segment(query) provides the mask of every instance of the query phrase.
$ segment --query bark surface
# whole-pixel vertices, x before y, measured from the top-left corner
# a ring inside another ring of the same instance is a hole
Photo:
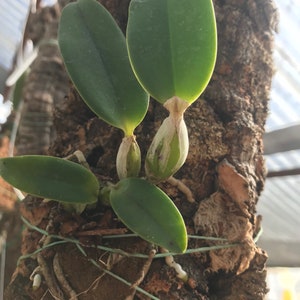
[[[98,250],[92,245],[100,245],[133,253],[149,254],[150,248],[149,244],[137,238],[127,239],[105,239],[100,236],[110,231],[121,232],[127,229],[115,218],[111,208],[100,206],[85,212],[80,216],[66,212],[55,202],[46,202],[29,196],[21,203],[21,214],[33,225],[50,233],[72,238],[81,242],[83,252],[73,242],[53,246],[29,256],[21,261],[6,291],[6,299],[107,299],[111,300],[150,299],[107,274],[102,273],[105,268],[132,283],[139,283],[139,287],[162,300],[183,299],[263,299],[267,292],[266,281],[266,266],[267,254],[255,244],[254,239],[260,228],[260,218],[256,216],[256,205],[264,184],[265,174],[262,137],[268,110],[268,101],[273,71],[272,60],[273,33],[276,28],[276,11],[272,1],[234,0],[214,0],[218,29],[218,56],[216,68],[210,84],[201,98],[188,109],[185,116],[190,138],[190,150],[186,163],[175,176],[190,188],[196,201],[192,203],[188,202],[185,195],[176,187],[167,183],[160,184],[161,188],[172,198],[184,217],[189,234],[225,238],[238,246],[206,252],[176,256],[176,260],[188,274],[189,280],[185,283],[176,277],[176,272],[161,259],[154,259],[147,270],[147,259],[133,258]],[[107,125],[96,117],[85,105],[72,87],[66,96],[67,84],[61,68],[61,58],[55,53],[55,65],[47,65],[47,73],[53,82],[61,82],[47,92],[40,91],[40,99],[54,96],[57,100],[54,117],[56,135],[48,153],[55,156],[66,157],[78,149],[83,152],[93,171],[103,183],[116,182],[115,158],[117,149],[121,141],[121,132]],[[160,105],[152,101],[146,118],[136,131],[143,158],[157,129],[167,113]],[[27,255],[53,242],[34,229],[27,228],[23,233],[22,254]],[[120,0],[100,1],[109,9],[124,31],[126,25],[128,1]],[[216,245],[216,241],[190,239],[189,249]],[[33,290],[30,276],[34,270],[43,277],[40,289]],[[36,81],[39,70],[38,66],[25,90],[29,94],[36,94],[28,88]],[[143,271],[147,271],[144,279],[140,281]]]

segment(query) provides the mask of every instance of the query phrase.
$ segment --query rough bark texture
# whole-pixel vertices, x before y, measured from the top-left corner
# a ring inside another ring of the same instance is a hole
[[[160,185],[172,198],[182,213],[190,234],[228,238],[231,242],[240,243],[236,247],[175,257],[176,261],[188,272],[189,280],[186,284],[177,278],[175,271],[166,265],[163,259],[155,259],[140,287],[161,299],[263,299],[267,291],[265,266],[267,254],[252,241],[259,229],[259,219],[255,214],[255,207],[264,184],[265,175],[262,136],[268,109],[268,101],[272,75],[272,46],[276,20],[276,12],[271,1],[235,0],[214,0],[218,27],[219,54],[214,75],[205,93],[185,114],[190,136],[190,151],[186,163],[175,176],[190,188],[197,202],[191,204],[177,188],[166,183]],[[146,260],[126,257],[97,250],[92,246],[96,244],[123,250],[132,253],[149,253],[149,244],[139,239],[102,239],[98,233],[125,228],[116,219],[110,208],[100,206],[77,216],[66,212],[56,203],[45,203],[40,199],[27,197],[21,206],[21,212],[30,223],[51,233],[78,239],[85,247],[86,256],[72,243],[51,247],[21,261],[6,292],[6,299],[107,299],[111,300],[138,299],[149,299],[138,292],[132,297],[134,290],[103,272],[90,261],[95,260],[101,268],[110,267],[112,272],[132,283],[140,278]],[[55,112],[56,139],[48,151],[52,155],[64,157],[79,149],[84,153],[93,171],[103,183],[116,181],[115,161],[116,151],[121,140],[121,133],[95,117],[82,102],[76,91],[72,88],[66,99],[60,92],[57,97],[64,100]],[[152,102],[144,122],[137,128],[136,133],[143,155],[166,113],[160,105]],[[31,253],[46,244],[42,234],[31,228],[23,232],[23,254]],[[101,2],[110,10],[124,30],[126,23],[128,1],[107,0]],[[38,265],[43,278],[41,287],[35,291],[31,288],[30,275]],[[216,245],[211,241],[189,240],[189,248]],[[48,73],[56,79],[57,70],[53,65]],[[58,86],[64,94],[66,84]],[[44,98],[49,94],[41,93],[39,97]]]
[[[51,142],[55,136],[55,131],[53,127],[53,113],[54,107],[64,100],[64,96],[68,93],[68,83],[69,81],[64,69],[63,64],[57,45],[53,44],[53,40],[57,39],[57,30],[61,8],[57,5],[51,8],[46,8],[41,10],[36,14],[30,15],[25,34],[25,39],[31,39],[36,46],[39,46],[39,55],[31,67],[31,71],[28,76],[23,91],[23,104],[21,108],[21,116],[16,144],[17,155],[32,154],[46,154]]]

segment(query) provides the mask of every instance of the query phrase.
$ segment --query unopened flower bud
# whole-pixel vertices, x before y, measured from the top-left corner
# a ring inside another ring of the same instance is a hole
[[[145,166],[147,178],[154,182],[158,182],[166,179],[173,175],[185,162],[188,152],[189,145],[187,128],[182,115],[177,118],[171,115],[165,119],[154,138],[147,153]]]
[[[140,171],[141,165],[141,156],[140,149],[137,143],[134,135],[130,135],[132,136],[126,136],[124,137],[120,146],[118,152],[116,160],[116,164],[117,172],[119,179],[121,179],[129,177],[137,177]]]

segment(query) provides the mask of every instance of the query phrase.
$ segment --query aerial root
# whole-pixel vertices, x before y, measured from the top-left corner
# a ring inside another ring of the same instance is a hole
[[[148,259],[146,261],[143,266],[142,270],[141,270],[139,278],[133,283],[131,287],[133,290],[132,294],[128,295],[125,299],[126,300],[133,300],[136,292],[136,287],[137,287],[141,284],[148,272],[151,266],[153,259],[156,254],[156,250],[155,249],[151,249],[149,253]]]
[[[173,186],[178,188],[178,190],[179,190],[185,195],[187,199],[190,203],[194,203],[195,201],[194,197],[192,192],[187,185],[184,184],[181,180],[177,179],[172,176],[167,179],[167,182]]]
[[[60,254],[56,253],[53,259],[53,270],[57,279],[65,293],[68,295],[70,300],[78,300],[77,294],[76,293],[69,284],[65,277],[59,261],[59,255]]]

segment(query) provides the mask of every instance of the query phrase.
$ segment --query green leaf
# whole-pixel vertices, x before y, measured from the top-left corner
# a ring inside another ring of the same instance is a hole
[[[184,221],[180,213],[172,201],[164,192],[154,185],[143,179],[137,178],[127,178],[122,180],[111,190],[110,198],[112,207],[119,218],[129,229],[136,233],[144,239],[152,243],[156,244],[176,253],[181,253],[185,251],[187,246],[187,235]]]
[[[92,0],[81,0],[70,4],[64,8],[61,18],[58,37],[60,49],[68,72],[77,89],[88,106],[102,119],[108,123],[123,130],[126,135],[131,135],[136,126],[141,122],[144,117],[148,107],[148,96],[141,87],[135,77],[130,65],[126,46],[125,37],[108,11],[96,1]]]
[[[99,190],[99,184],[97,178],[88,170],[79,164],[63,159],[49,156],[30,155],[26,156],[21,156],[10,158],[4,158],[0,159],[0,175],[9,183],[15,187],[25,192],[36,196],[68,203],[77,203],[84,204],[93,203],[97,201]]]
[[[127,31],[127,42],[130,60],[135,73],[141,84],[155,99],[162,103],[175,96],[191,103],[197,99],[206,87],[211,77],[216,59],[217,39],[215,18],[212,0],[132,0],[130,4]]]

